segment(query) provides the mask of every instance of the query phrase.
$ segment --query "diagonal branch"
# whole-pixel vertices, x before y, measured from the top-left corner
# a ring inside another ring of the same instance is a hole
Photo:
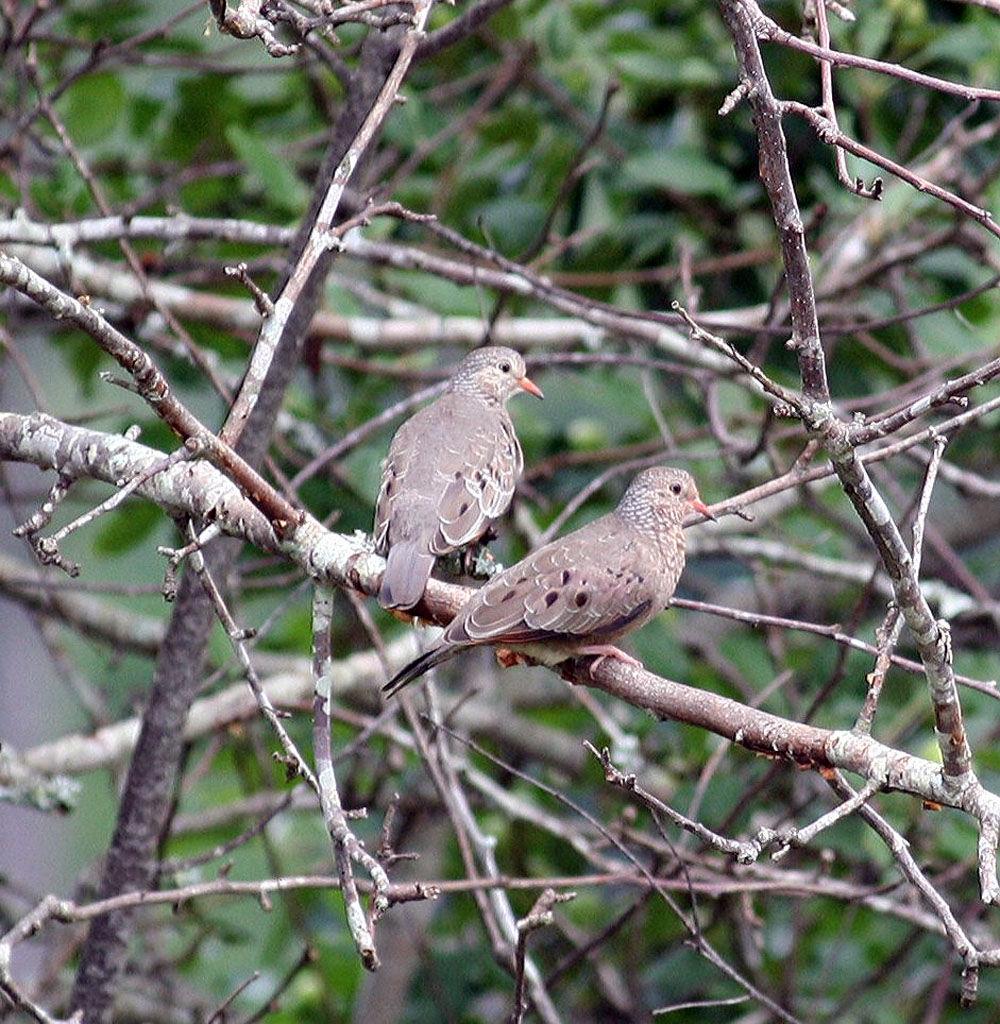
[[[910,83],[948,94],[959,96],[970,101],[977,99],[993,101],[1000,101],[1000,90],[977,87],[932,76],[899,65],[836,50],[825,48],[782,29],[777,23],[765,15],[755,0],[739,0],[747,13],[752,31],[757,39],[766,40],[810,55],[817,59],[837,66],[863,69],[902,79]]]
[[[327,252],[339,246],[339,239],[330,235],[334,220],[348,182],[394,104],[419,43],[424,37],[424,30],[433,0],[414,0],[415,15],[412,26],[407,32],[395,62],[367,116],[344,153],[333,175],[302,251],[274,304],[273,311],[264,320],[241,387],[222,432],[223,439],[232,444],[239,437],[249,418],[293,311],[304,295],[314,272]]]
[[[137,392],[150,407],[182,440],[195,442],[209,460],[233,479],[273,522],[279,531],[293,527],[299,520],[299,512],[228,444],[221,440],[192,414],[175,396],[166,377],[146,353],[111,324],[93,307],[61,291],[19,260],[0,251],[0,282],[18,290],[39,304],[56,319],[71,322],[83,330],[133,378]]]
[[[848,152],[873,164],[892,174],[918,191],[936,198],[976,221],[994,235],[1000,238],[1000,227],[989,210],[979,207],[944,188],[922,177],[901,164],[856,141],[841,130],[835,120],[825,113],[797,101],[785,101],[781,106],[786,111],[802,118],[812,127],[821,141],[836,148],[838,155]],[[859,196],[866,193],[858,191]]]
[[[573,681],[601,689],[656,716],[681,721],[718,734],[755,753],[815,769],[838,768],[880,783],[881,787],[909,793],[925,801],[962,810],[981,824],[980,871],[984,900],[1000,899],[1000,887],[996,880],[995,838],[1000,816],[1000,798],[985,790],[971,771],[957,778],[942,771],[942,766],[846,730],[828,730],[788,720],[711,693],[665,679],[644,670],[605,663],[590,674],[588,661],[563,666]],[[195,461],[184,467],[184,480],[177,480],[178,467],[157,475],[139,489],[167,508],[199,519],[210,508],[223,531],[250,541],[268,552],[282,553],[318,581],[372,595],[378,592],[385,561],[373,553],[368,536],[334,534],[308,515],[292,541],[279,541],[264,516],[211,466]],[[153,462],[160,454],[124,438],[68,426],[46,417],[0,414],[0,456],[34,462],[47,468],[73,470],[113,482],[118,476],[125,451]],[[470,596],[470,588],[431,579],[418,612],[422,618],[446,624]],[[967,423],[977,409],[954,418],[955,423]],[[918,443],[921,434],[897,445]],[[111,447],[114,457],[101,451]]]
[[[804,409],[803,422],[810,434],[827,448],[844,490],[872,540],[891,581],[895,600],[914,639],[928,680],[945,777],[960,789],[972,774],[971,753],[965,732],[953,668],[949,627],[945,620],[936,621],[919,585],[910,555],[883,499],[874,486],[852,441],[849,426],[837,417],[831,403],[819,330],[813,284],[782,124],[782,105],[772,92],[757,41],[762,15],[753,0],[721,0],[722,13],[734,39],[742,76],[748,84],[758,138],[761,179],[768,194],[778,232],[786,274],[793,331],[789,344],[797,353],[804,394],[811,407]]]

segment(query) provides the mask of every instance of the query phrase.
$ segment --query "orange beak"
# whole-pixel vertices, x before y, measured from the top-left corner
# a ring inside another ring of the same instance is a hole
[[[544,395],[541,389],[525,375],[517,380],[518,386],[526,392],[540,399],[544,399]]]
[[[708,519],[713,521],[717,521],[717,517],[711,512],[707,505],[699,499],[690,499],[689,503],[696,511],[704,516]]]

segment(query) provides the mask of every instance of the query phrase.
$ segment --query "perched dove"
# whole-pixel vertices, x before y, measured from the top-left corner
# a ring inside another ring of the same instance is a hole
[[[435,646],[405,667],[383,689],[390,696],[431,668],[469,647],[487,644],[499,645],[551,665],[578,655],[598,655],[590,671],[607,656],[638,664],[611,642],[643,625],[667,606],[682,572],[685,559],[683,521],[692,510],[712,518],[688,472],[666,467],[645,469],[635,477],[614,511],[544,546],[500,574],[475,593],[453,619]]]
[[[460,362],[445,391],[437,400],[414,415],[400,427],[393,439],[385,463],[375,511],[374,535],[376,551],[388,559],[378,598],[385,608],[409,609],[420,600],[437,558],[463,548],[479,540],[508,509],[523,466],[523,454],[505,404],[518,389],[543,398],[542,391],[527,377],[522,355],[505,347],[487,347],[473,351]]]

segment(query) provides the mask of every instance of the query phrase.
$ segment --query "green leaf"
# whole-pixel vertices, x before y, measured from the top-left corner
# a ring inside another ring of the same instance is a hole
[[[72,86],[60,102],[59,106],[69,134],[78,145],[88,146],[107,139],[120,123],[125,113],[126,93],[120,77],[110,73],[102,73],[84,77]]]
[[[163,513],[154,503],[142,500],[128,502],[111,513],[98,533],[94,542],[94,549],[96,553],[104,555],[118,555],[125,551],[134,549],[145,542],[153,532],[163,524]]]
[[[621,53],[612,58],[623,80],[639,85],[667,88],[684,87],[710,87],[720,84],[720,71],[715,65],[697,56],[692,56],[678,61],[668,59],[657,53],[644,52]]]
[[[231,124],[225,128],[226,139],[273,204],[290,212],[299,212],[304,209],[308,201],[308,192],[283,157],[279,156],[266,144],[239,125]]]
[[[865,17],[861,19],[857,29],[857,37],[853,47],[847,46],[852,49],[856,47],[858,52],[877,57],[889,41],[894,21],[894,14],[888,6],[873,5],[871,9],[867,11]]]
[[[964,67],[988,57],[997,55],[996,38],[973,25],[953,28],[948,32],[939,34],[913,58],[907,62],[910,67],[921,69],[939,61],[952,62]]]
[[[674,147],[641,154],[626,161],[623,171],[629,180],[640,187],[655,188],[692,195],[709,195],[724,198],[733,189],[733,179],[726,168],[709,160],[697,150],[685,147]]]
[[[532,200],[512,196],[500,198],[483,204],[481,211],[482,222],[485,230],[498,248],[502,251],[515,253],[524,249],[534,241],[539,226],[544,220],[546,211],[540,203]]]

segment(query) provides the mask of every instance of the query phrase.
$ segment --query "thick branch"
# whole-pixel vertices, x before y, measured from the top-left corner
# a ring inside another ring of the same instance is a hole
[[[228,444],[222,441],[193,415],[174,395],[166,378],[149,356],[89,305],[62,292],[16,258],[0,253],[0,281],[22,292],[44,308],[56,319],[74,323],[83,330],[133,378],[138,393],[152,409],[182,440],[194,442],[207,458],[229,475],[281,530],[298,521],[298,511]]]
[[[598,686],[635,705],[718,733],[755,752],[815,767],[839,767],[931,801],[963,809],[976,816],[1000,809],[993,796],[983,791],[973,776],[962,780],[950,791],[939,765],[899,752],[867,738],[802,725],[745,707],[737,702],[659,678],[647,672],[603,664],[593,676],[573,675],[582,682]],[[163,473],[164,480],[152,480],[143,487],[162,489],[161,501],[181,511],[171,473],[207,473],[199,479],[215,500],[198,506],[212,505],[222,529],[241,535],[269,551],[282,551],[314,578],[371,595],[377,592],[385,562],[371,551],[368,537],[335,534],[309,516],[290,541],[279,542],[262,514],[213,468],[198,462]],[[37,461],[52,468],[76,463],[83,472],[111,481],[117,478],[94,439],[106,437],[116,450],[128,445],[154,459],[160,456],[136,443],[61,424],[46,417],[0,414],[0,454],[15,454],[4,435],[8,429],[21,430],[35,443]],[[470,589],[432,579],[419,610],[421,617],[446,623],[469,597]],[[51,448],[46,461],[37,447],[46,444]],[[23,445],[17,455],[26,458]]]
[[[849,429],[834,413],[827,384],[824,353],[820,342],[814,291],[782,124],[782,106],[771,90],[757,40],[763,16],[752,0],[721,0],[722,13],[733,36],[758,131],[761,177],[767,191],[779,234],[788,287],[793,330],[792,345],[796,348],[805,397],[812,402],[812,407],[799,410],[806,428],[829,452],[841,484],[876,547],[892,583],[895,598],[920,653],[928,681],[945,775],[960,787],[971,772],[971,753],[966,736],[953,672],[948,625],[935,620],[919,585],[910,555],[882,497],[873,484],[851,440]]]

